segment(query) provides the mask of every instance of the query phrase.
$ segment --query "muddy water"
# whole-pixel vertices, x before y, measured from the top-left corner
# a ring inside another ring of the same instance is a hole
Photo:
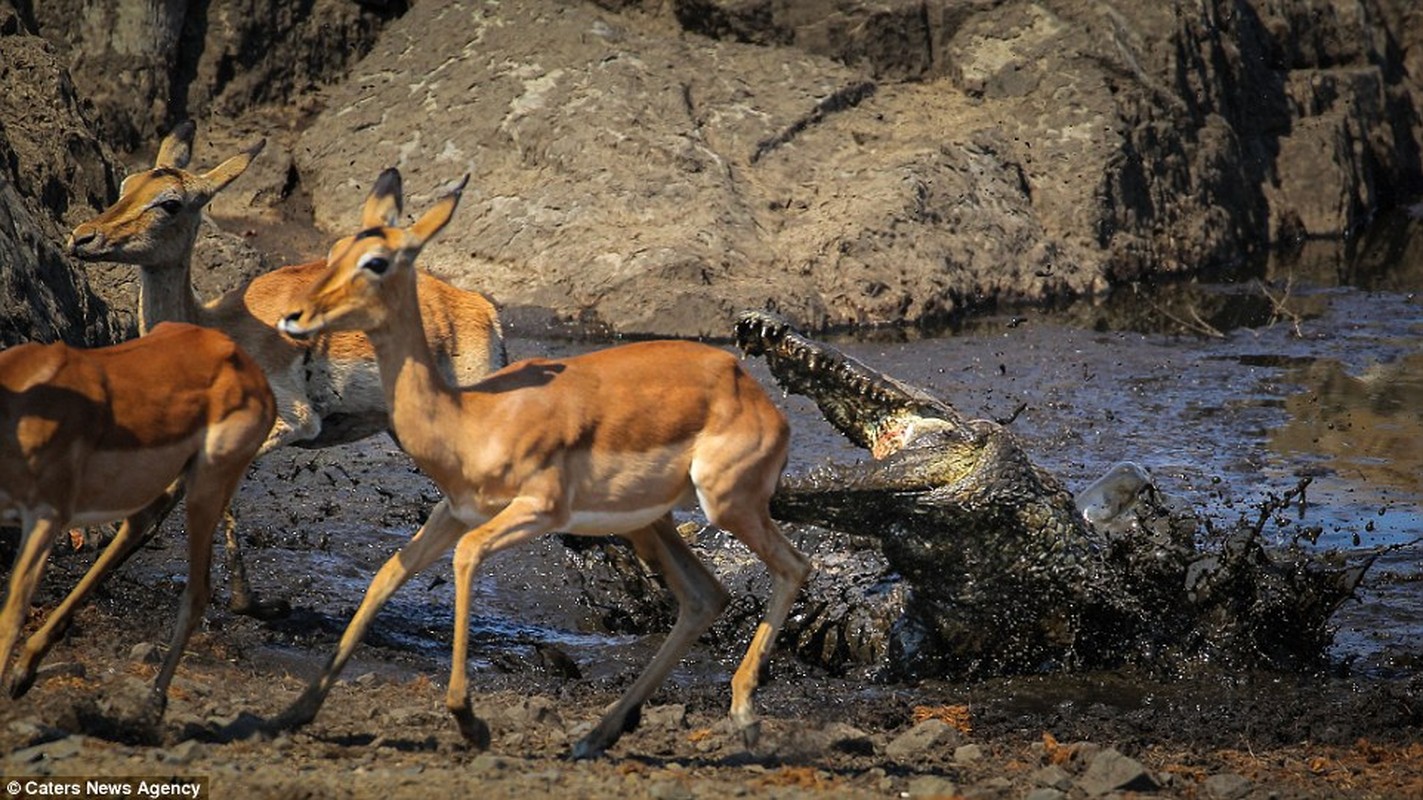
[[[1221,525],[1256,514],[1256,504],[1311,477],[1305,503],[1271,521],[1279,545],[1302,540],[1356,558],[1382,552],[1366,589],[1340,612],[1335,656],[1341,666],[1383,677],[1423,664],[1423,546],[1413,540],[1423,534],[1423,295],[1423,221],[1398,219],[1351,245],[1321,245],[1211,281],[1127,288],[1105,300],[1057,309],[979,315],[935,334],[895,331],[835,339],[836,345],[882,371],[940,394],[966,414],[1005,421],[1027,441],[1030,454],[1077,491],[1122,459],[1148,467],[1162,489],[1182,496]],[[266,654],[305,674],[315,668],[306,645],[324,651],[353,611],[374,569],[413,533],[438,494],[387,439],[322,451],[283,451],[259,463],[257,479],[244,487],[237,504],[249,536],[259,539],[248,558],[258,583],[276,584],[300,611],[286,640]],[[483,570],[477,587],[471,668],[513,671],[543,661],[545,644],[574,657],[587,680],[627,674],[645,662],[660,637],[612,637],[588,633],[605,609],[583,607],[563,546],[550,540],[500,557]],[[447,670],[453,598],[447,559],[397,593],[368,638],[381,650],[364,649],[350,670]],[[825,424],[809,400],[775,394],[793,419],[792,472],[865,457]],[[510,358],[571,353],[603,344],[539,338],[526,328],[510,342]],[[713,679],[734,667],[736,653],[712,654],[700,647],[681,674]],[[748,361],[754,374],[773,385],[761,362]]]

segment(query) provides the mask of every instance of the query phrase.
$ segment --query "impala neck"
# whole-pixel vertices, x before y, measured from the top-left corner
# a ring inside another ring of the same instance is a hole
[[[191,277],[191,245],[176,260],[166,263],[140,266],[140,334],[146,334],[154,326],[163,321],[175,321],[201,324],[202,307],[194,293]]]
[[[385,298],[389,314],[383,324],[366,332],[375,352],[392,426],[402,448],[433,476],[442,472],[430,463],[437,454],[449,452],[447,445],[450,429],[432,422],[437,418],[456,413],[460,403],[457,389],[451,386],[439,370],[426,338],[412,270],[411,280],[395,282],[386,288]]]

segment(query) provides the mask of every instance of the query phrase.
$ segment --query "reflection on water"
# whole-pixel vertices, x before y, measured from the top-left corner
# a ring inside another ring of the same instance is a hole
[[[1287,371],[1288,380],[1305,388],[1286,399],[1287,422],[1269,432],[1269,445],[1282,453],[1318,459],[1321,468],[1362,487],[1395,488],[1418,496],[1423,475],[1423,352],[1416,352],[1386,364],[1371,364],[1355,375],[1339,361],[1322,360]]]

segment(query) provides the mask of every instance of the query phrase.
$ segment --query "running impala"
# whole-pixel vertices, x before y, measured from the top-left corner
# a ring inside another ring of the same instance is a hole
[[[325,271],[324,259],[275,269],[205,304],[194,295],[191,258],[205,206],[218,193],[244,173],[266,144],[262,141],[205,172],[189,172],[195,125],[184,121],[163,139],[153,168],[127,176],[117,201],[95,218],[76,227],[69,237],[68,251],[82,260],[120,262],[140,269],[140,333],[163,321],[182,321],[222,330],[239,343],[262,367],[277,399],[279,417],[261,453],[282,445],[318,448],[354,441],[389,429],[389,416],[373,350],[365,336],[350,331],[297,342],[279,333],[276,323]],[[461,384],[474,382],[506,363],[502,333],[494,306],[482,295],[457,288],[423,272],[417,278],[422,314],[441,374]],[[284,604],[261,605],[249,593],[232,525],[226,528],[234,611],[266,616],[281,614]]]
[[[732,680],[731,719],[751,746],[759,733],[751,698],[772,644],[811,565],[779,531],[769,515],[769,501],[786,463],[789,432],[784,416],[729,352],[683,340],[637,343],[558,360],[536,359],[516,363],[461,391],[439,373],[422,325],[414,263],[423,246],[448,223],[457,205],[463,182],[408,227],[398,227],[401,197],[399,173],[388,169],[375,184],[363,210],[363,230],[333,246],[324,275],[280,325],[296,338],[340,330],[363,330],[375,349],[396,435],[404,448],[445,493],[413,540],[380,568],[324,671],[270,727],[291,728],[310,722],[383,603],[399,586],[453,547],[456,599],[452,669],[445,701],[466,740],[487,748],[490,731],[471,711],[466,678],[473,577],[484,558],[550,531],[625,535],[644,559],[662,570],[680,608],[671,633],[638,679],[573,750],[574,757],[596,757],[638,723],[641,706],[728,602],[726,591],[674,529],[671,509],[695,498],[710,521],[735,535],[767,564],[774,580],[770,603]]]
[[[10,695],[18,697],[32,685],[38,664],[65,629],[78,606],[107,573],[141,542],[140,532],[166,502],[175,480],[186,488],[189,573],[171,643],[155,682],[153,699],[160,713],[182,652],[210,597],[209,571],[214,530],[246,470],[275,422],[275,401],[260,367],[225,334],[191,325],[172,323],[157,326],[149,336],[110,347],[87,350],[60,345],[23,344],[0,352],[0,520],[22,526],[22,537],[0,618],[0,681],[4,680],[52,545],[68,525],[92,525],[124,520],[118,534],[42,627],[27,640],[17,661]]]

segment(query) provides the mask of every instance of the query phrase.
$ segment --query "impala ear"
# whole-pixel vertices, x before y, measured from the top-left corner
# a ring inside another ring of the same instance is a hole
[[[246,171],[256,157],[265,148],[266,140],[262,139],[247,150],[226,160],[210,171],[201,176],[201,184],[197,190],[208,200]]]
[[[403,196],[402,181],[399,171],[392,167],[381,172],[362,208],[362,227],[366,229],[385,227],[392,227],[398,224],[403,208]]]
[[[450,220],[459,203],[463,190],[468,182],[469,176],[467,174],[413,224],[406,230],[416,241],[416,246],[421,246],[438,233]]]
[[[161,143],[155,161],[155,167],[168,167],[181,169],[186,167],[190,161],[196,128],[195,123],[191,120],[184,120],[174,127]]]

